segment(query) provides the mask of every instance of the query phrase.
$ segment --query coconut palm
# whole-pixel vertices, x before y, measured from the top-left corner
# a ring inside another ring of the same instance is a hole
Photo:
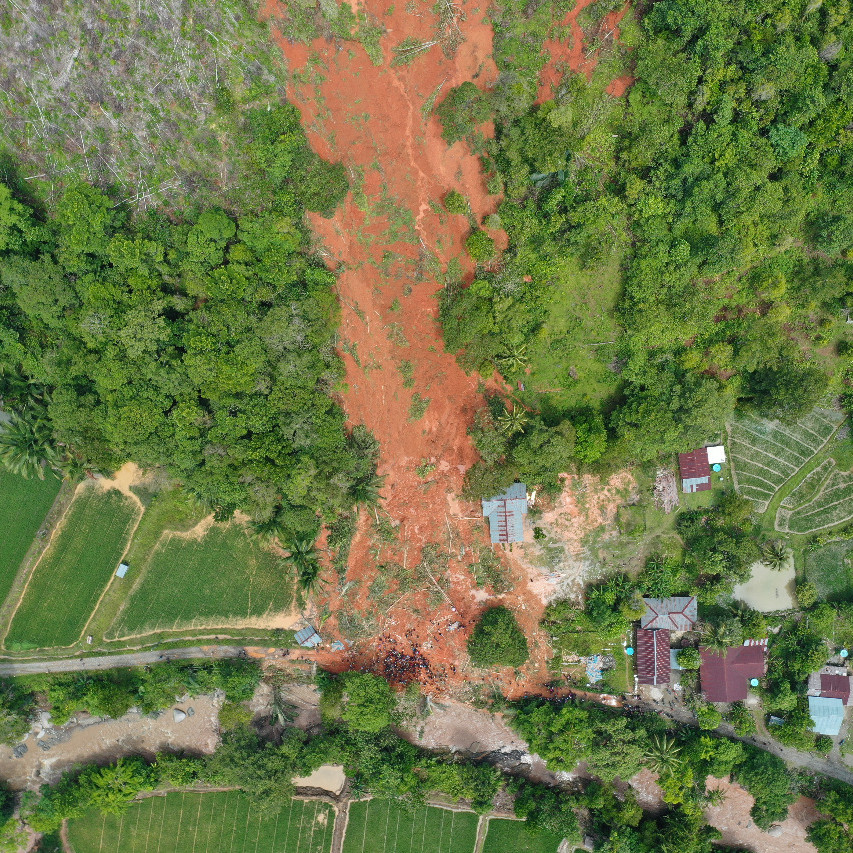
[[[684,762],[681,753],[682,747],[672,738],[664,734],[653,734],[650,738],[649,745],[644,756],[646,765],[660,776],[666,776],[675,771]]]
[[[375,472],[367,478],[356,481],[350,488],[349,492],[353,502],[357,505],[372,505],[377,504],[381,496],[380,490],[383,488],[385,481],[385,476],[378,476]]]
[[[314,547],[314,538],[303,537],[295,537],[284,545],[289,554],[285,559],[295,569],[298,587],[302,592],[309,593],[316,589],[321,569],[316,551]]]
[[[708,789],[703,799],[708,806],[721,806],[728,796],[725,791],[719,788]]]
[[[733,646],[738,645],[741,640],[740,635],[739,625],[736,620],[729,620],[727,619],[706,627],[702,637],[702,644],[712,651],[723,652],[727,649]]]
[[[27,416],[15,413],[8,422],[0,425],[0,463],[10,471],[26,478],[36,475],[40,479],[44,479],[46,469],[60,463],[61,456],[54,443],[50,423],[45,419],[33,416]]]
[[[508,436],[523,432],[527,422],[527,414],[523,407],[513,404],[511,409],[505,409],[497,418],[497,423],[501,432]]]
[[[765,543],[762,548],[762,562],[772,570],[779,571],[783,570],[787,567],[791,553],[790,549],[785,541],[780,539],[774,539]]]
[[[510,372],[523,369],[527,366],[526,344],[522,344],[510,345],[497,359],[504,372]]]

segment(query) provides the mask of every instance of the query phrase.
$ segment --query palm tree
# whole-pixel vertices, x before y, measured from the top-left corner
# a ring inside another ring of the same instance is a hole
[[[706,628],[702,638],[702,644],[713,651],[722,652],[740,642],[739,632],[738,630],[739,626],[735,620],[724,620]]]
[[[707,791],[704,798],[705,803],[710,806],[721,806],[727,797],[726,792],[720,788],[712,788]]]
[[[296,572],[297,583],[300,590],[306,593],[310,593],[316,588],[321,570],[317,554],[314,547],[314,539],[303,536],[290,540],[285,546],[289,553],[285,560],[293,566]]]
[[[44,479],[45,469],[57,465],[60,460],[60,455],[53,441],[52,431],[49,421],[43,418],[22,415],[17,413],[12,415],[8,422],[0,426],[0,463],[10,471],[26,478],[36,475],[40,479]]]
[[[503,367],[504,372],[511,372],[515,370],[521,370],[527,366],[526,344],[522,343],[521,344],[511,345],[500,355],[496,359]]]
[[[772,570],[779,571],[783,570],[787,567],[791,551],[784,539],[776,539],[767,541],[762,548],[762,562]]]
[[[682,748],[676,741],[665,734],[655,734],[650,737],[650,741],[645,754],[646,765],[660,776],[666,776],[675,771],[682,764],[683,759],[680,755]]]
[[[374,472],[366,479],[362,479],[355,482],[350,488],[350,496],[356,505],[375,505],[381,497],[380,491],[383,487],[385,482],[385,476],[379,476]]]
[[[523,432],[527,421],[527,414],[523,407],[513,404],[511,409],[505,409],[497,418],[498,427],[506,436],[511,436],[517,433]]]

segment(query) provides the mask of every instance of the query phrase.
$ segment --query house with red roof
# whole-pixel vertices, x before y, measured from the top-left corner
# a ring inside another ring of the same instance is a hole
[[[729,702],[744,701],[747,696],[750,680],[754,678],[759,679],[766,673],[766,644],[755,644],[728,648],[724,653],[705,648],[700,648],[700,679],[702,691],[708,702]]]
[[[653,598],[643,598],[645,610],[640,623],[640,628],[646,630],[656,630],[685,631],[692,630],[697,620],[698,610],[697,600],[695,596],[686,597]]]
[[[638,683],[643,684],[656,685],[669,684],[671,673],[670,646],[670,631],[665,629],[659,630],[645,630],[639,627],[636,632],[636,660]]]
[[[807,695],[813,697],[818,697],[841,700],[844,706],[849,706],[853,700],[853,678],[848,673],[845,667],[826,666],[817,672],[813,673],[809,676]]]
[[[678,455],[680,475],[682,480],[682,489],[684,493],[690,493],[711,490],[711,471],[707,448],[703,447],[691,452]]]

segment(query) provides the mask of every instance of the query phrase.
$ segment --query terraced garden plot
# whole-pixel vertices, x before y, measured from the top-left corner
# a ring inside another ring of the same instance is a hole
[[[560,837],[547,833],[543,833],[534,835],[529,832],[524,822],[506,819],[490,818],[488,822],[488,829],[482,853],[557,853],[558,848],[562,841]]]
[[[0,468],[0,602],[5,600],[21,563],[59,492],[60,480],[49,475],[43,480],[33,479],[27,480]]]
[[[261,817],[253,813],[246,798],[237,792],[217,793],[176,793],[143,799],[122,816],[104,815],[93,811],[69,824],[69,838],[75,853],[210,853],[326,853],[330,850],[334,820],[333,808],[323,802],[292,800],[276,814]]]
[[[79,488],[74,500],[60,521],[51,541],[35,568],[12,620],[4,642],[6,648],[40,648],[69,646],[78,640],[95,606],[119,563],[141,513],[141,506],[116,490],[103,491],[99,486],[87,484]]]
[[[374,799],[352,803],[349,812],[349,820],[342,853],[473,853],[476,839],[478,816],[471,812],[458,812],[440,808],[425,806],[407,810],[389,801]]]
[[[140,576],[108,634],[111,639],[181,629],[234,626],[290,609],[292,601],[292,570],[278,557],[264,548],[240,525],[234,522],[227,524],[214,524],[204,534],[165,532],[144,565],[139,567]]]
[[[751,415],[741,416],[729,426],[729,454],[731,459],[735,484],[738,491],[755,502],[758,513],[763,513],[780,488],[819,452],[843,420],[843,413],[829,409],[816,409],[792,425],[758,418]]]
[[[777,513],[776,526],[779,531],[801,534],[810,533],[838,525],[853,518],[853,474],[836,470],[833,460],[826,460],[832,464],[823,463],[813,474],[821,470],[822,476],[817,477],[808,484],[802,496],[807,500],[792,508],[780,507]],[[801,485],[806,483],[807,478],[788,497],[795,497]]]

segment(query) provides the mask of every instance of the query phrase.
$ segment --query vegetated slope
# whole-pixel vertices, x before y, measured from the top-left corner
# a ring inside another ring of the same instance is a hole
[[[825,345],[847,337],[839,319],[848,294],[853,225],[845,200],[853,187],[850,89],[853,73],[844,45],[852,38],[845,2],[804,5],[795,16],[786,3],[699,3],[664,0],[646,9],[638,25],[622,21],[632,48],[599,65],[591,79],[569,74],[558,87],[555,100],[534,106],[533,74],[537,63],[519,49],[521,19],[514,3],[499,4],[496,56],[502,79],[476,106],[476,118],[493,114],[497,123],[496,141],[489,146],[490,185],[507,193],[499,214],[511,241],[500,265],[480,268],[477,287],[447,291],[443,316],[447,340],[470,366],[497,366],[508,379],[522,381],[547,330],[548,306],[564,297],[572,283],[559,274],[570,258],[595,273],[615,256],[623,258],[624,290],[617,316],[624,331],[606,353],[614,376],[608,402],[592,404],[610,415],[611,460],[643,459],[692,446],[716,435],[738,405],[771,417],[795,418],[811,409],[827,388],[827,374],[842,367]],[[533,386],[518,397],[552,424],[572,423],[578,402],[554,407],[549,396]],[[625,100],[607,94],[610,80],[628,69],[636,81]],[[582,391],[589,374],[572,376],[572,361],[555,348],[567,385]],[[560,4],[544,4],[533,17],[558,15]],[[446,95],[458,107],[466,107],[457,90]],[[572,346],[593,347],[582,332]],[[447,129],[459,133],[459,109]],[[598,3],[578,17],[606,8],[611,4]]]
[[[271,104],[244,113],[235,142],[241,146],[247,197],[255,200],[254,212],[234,218],[218,207],[196,212],[177,222],[157,213],[132,219],[109,196],[85,183],[71,182],[45,217],[15,197],[21,186],[0,184],[0,365],[29,381],[3,400],[22,418],[43,418],[77,467],[116,468],[128,459],[144,466],[163,465],[222,519],[238,508],[283,536],[316,536],[322,512],[330,519],[352,506],[351,488],[373,472],[373,443],[362,431],[351,437],[344,429],[344,413],[331,397],[342,370],[334,348],[335,322],[334,277],[310,254],[303,216],[306,208],[329,212],[347,189],[343,168],[324,162],[308,148],[294,108]],[[43,399],[31,399],[32,382],[49,390]]]
[[[54,186],[66,182],[70,175],[83,176],[92,182],[116,186],[119,198],[143,207],[188,199],[197,204],[226,196],[243,210],[251,205],[243,179],[243,152],[233,131],[239,123],[239,106],[263,102],[279,89],[280,62],[263,26],[256,20],[257,4],[252,0],[186,0],[180,3],[157,0],[134,4],[111,0],[77,0],[69,3],[17,0],[3,10],[0,29],[0,75],[4,96],[0,111],[0,145],[26,165],[26,177],[38,176]]]

